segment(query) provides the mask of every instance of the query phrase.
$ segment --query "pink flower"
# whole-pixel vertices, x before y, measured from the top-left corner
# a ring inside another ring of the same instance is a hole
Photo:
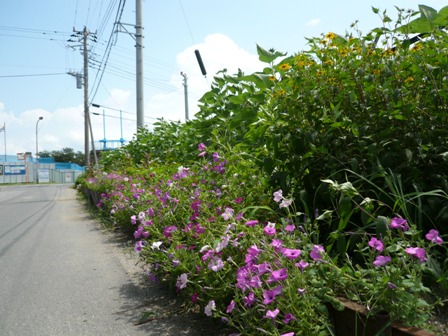
[[[273,193],[274,199],[274,201],[278,203],[279,202],[283,199],[282,192],[281,188],[280,190],[277,191]]]
[[[380,267],[384,266],[391,261],[391,257],[387,256],[386,256],[378,255],[373,263],[373,265],[376,267]]]
[[[318,245],[314,245],[312,250],[310,253],[310,257],[315,261],[321,261],[322,259],[322,253],[324,253],[324,249],[323,246]]]
[[[227,206],[224,212],[221,216],[222,216],[225,221],[229,220],[233,217],[234,211],[232,208],[228,207]]]
[[[252,292],[251,292],[246,296],[244,298],[244,305],[248,307],[252,306],[254,304],[255,300],[255,294]]]
[[[270,226],[266,226],[264,229],[264,233],[268,236],[274,236],[276,234],[276,230],[275,227]]]
[[[206,149],[206,145],[203,143],[199,143],[198,146],[198,150],[200,151],[204,151]]]
[[[289,232],[293,232],[295,229],[295,225],[293,224],[289,224],[285,226],[285,231]]]
[[[422,263],[425,261],[427,261],[426,254],[425,250],[423,248],[415,247],[410,247],[405,249],[405,252],[410,255],[419,259],[420,263]]]
[[[296,259],[300,256],[301,252],[299,249],[292,249],[285,248],[282,252],[285,257],[292,260]]]
[[[246,222],[246,225],[250,227],[252,227],[256,225],[257,223],[258,225],[258,220],[250,220]]]
[[[290,332],[282,334],[279,336],[294,336],[295,334],[295,332]]]
[[[283,269],[276,270],[271,273],[270,278],[265,282],[268,283],[268,284],[273,282],[285,280],[288,276],[287,272],[285,268],[281,268]]]
[[[425,238],[433,243],[437,244],[441,244],[443,243],[443,239],[439,236],[439,232],[436,230],[432,229],[426,234]]]
[[[409,229],[409,227],[406,220],[400,217],[395,217],[393,218],[392,218],[390,226],[393,229],[399,229],[403,231],[408,231]]]
[[[381,240],[376,239],[378,238],[372,237],[369,242],[368,245],[373,248],[380,252],[382,252],[384,248],[384,246]]]
[[[289,313],[285,314],[283,322],[286,324],[287,324],[292,320],[296,320],[296,318],[293,314]],[[288,334],[282,334],[285,335],[294,335],[294,333],[290,333]]]
[[[263,293],[263,299],[264,297],[263,303],[267,305],[271,303],[275,300],[276,296],[280,295],[283,289],[283,286],[277,286],[275,289],[271,290],[265,290]]]
[[[301,270],[299,271],[303,272],[303,270],[309,266],[309,263],[303,260],[300,260],[299,262],[294,265],[296,266]]]
[[[215,301],[213,300],[211,300],[206,306],[204,310],[205,315],[210,316],[208,317],[212,316],[212,311],[215,310],[216,306]]]
[[[235,306],[235,302],[233,299],[228,306],[226,310],[226,313],[229,314],[234,310]]]
[[[285,208],[289,207],[292,203],[292,199],[286,200],[288,199],[283,199],[281,203],[279,204],[279,208]]]
[[[276,317],[279,313],[280,312],[278,308],[276,308],[276,309],[272,311],[273,310],[267,310],[266,315],[263,317],[266,318],[275,319]]]
[[[169,226],[164,228],[164,232],[163,233],[166,238],[169,238],[171,236],[172,232],[176,231],[177,229],[177,227],[172,225],[173,226]]]

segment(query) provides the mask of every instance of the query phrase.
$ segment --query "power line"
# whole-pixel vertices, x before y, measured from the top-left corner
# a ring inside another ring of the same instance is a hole
[[[23,77],[28,77],[43,76],[47,76],[62,75],[66,75],[65,71],[64,73],[55,73],[37,74],[26,74],[8,75],[0,75],[0,78],[6,78]]]

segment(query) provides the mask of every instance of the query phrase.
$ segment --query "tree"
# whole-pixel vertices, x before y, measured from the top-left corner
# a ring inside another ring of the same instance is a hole
[[[79,165],[83,165],[85,160],[84,158],[84,154],[80,151],[76,151],[72,148],[66,147],[61,149],[63,150],[45,151],[39,152],[39,157],[43,158],[48,157],[53,157],[56,162],[69,162],[74,163]]]

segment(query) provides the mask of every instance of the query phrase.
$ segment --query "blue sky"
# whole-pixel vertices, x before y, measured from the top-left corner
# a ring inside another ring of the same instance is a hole
[[[35,153],[35,136],[36,122],[41,115],[44,119],[39,123],[39,150],[58,150],[66,146],[83,151],[84,145],[83,89],[76,89],[76,79],[66,72],[82,72],[82,59],[78,39],[71,36],[73,29],[80,31],[86,26],[98,42],[88,42],[92,50],[89,71],[90,102],[104,106],[99,109],[91,107],[91,112],[104,113],[106,117],[91,115],[95,141],[104,138],[103,120],[106,125],[106,139],[120,139],[119,109],[123,111],[123,138],[130,140],[135,132],[135,43],[131,35],[122,32],[112,33],[119,3],[124,3],[123,13],[120,21],[129,32],[134,33],[135,13],[135,0],[24,0],[2,2],[0,14],[0,126],[6,125],[7,154],[28,151]],[[197,110],[196,101],[208,90],[215,72],[225,68],[233,75],[239,67],[247,74],[263,69],[256,56],[256,44],[291,54],[307,49],[305,37],[315,37],[330,31],[342,34],[350,30],[351,23],[358,20],[358,27],[365,33],[381,24],[380,20],[371,10],[372,6],[387,10],[390,17],[396,17],[396,7],[417,10],[420,3],[439,9],[446,5],[440,0],[428,0],[424,2],[409,0],[336,1],[262,0],[217,1],[195,0],[167,0],[163,1],[143,1],[145,97],[145,122],[149,127],[158,118],[184,121],[184,92],[182,71],[188,76],[190,116]],[[107,43],[112,35],[113,43],[102,80],[97,69],[104,59]],[[200,51],[207,73],[207,79],[202,76],[194,54],[195,48]],[[4,136],[0,133],[0,155],[4,150]],[[72,38],[77,42],[66,42]]]

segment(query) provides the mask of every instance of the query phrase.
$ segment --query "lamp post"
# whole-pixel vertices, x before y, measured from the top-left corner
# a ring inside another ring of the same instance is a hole
[[[44,117],[40,116],[37,121],[36,124],[36,183],[39,183],[39,167],[38,150],[38,127],[39,121],[43,119],[43,118]]]

